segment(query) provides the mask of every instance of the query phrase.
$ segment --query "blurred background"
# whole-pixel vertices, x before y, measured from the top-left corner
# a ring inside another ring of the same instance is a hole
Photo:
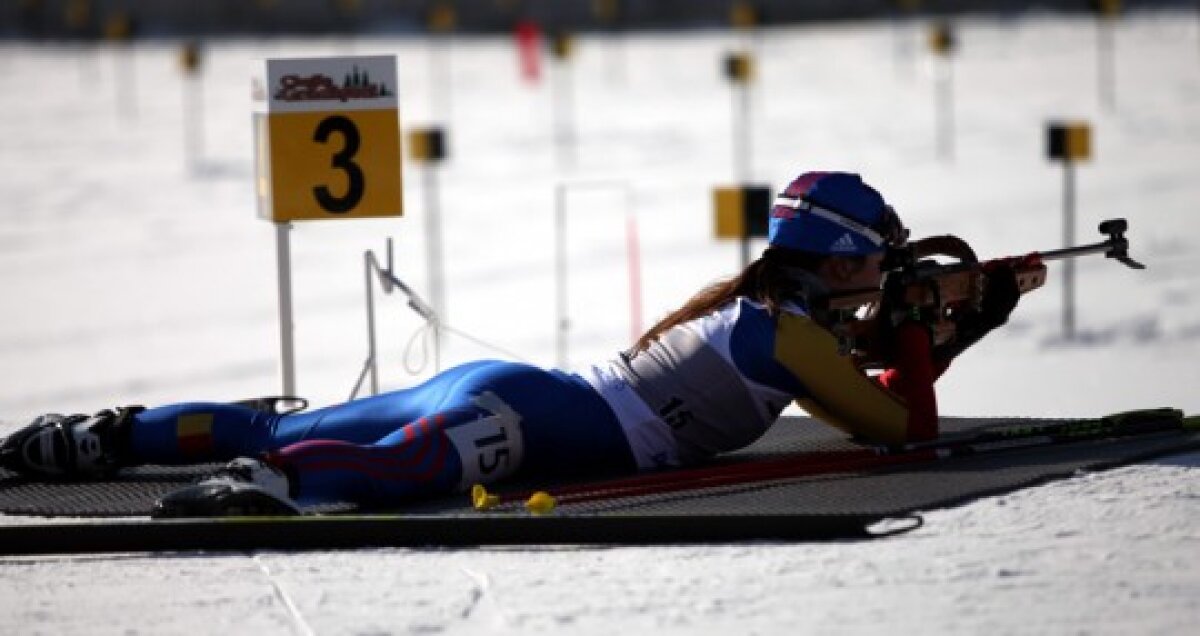
[[[1029,11],[1090,12],[1111,0],[216,0],[171,2],[159,0],[6,0],[0,6],[0,34],[10,37],[99,38],[129,29],[141,37],[163,37],[186,35],[260,34],[410,33],[424,31],[449,8],[454,12],[455,28],[466,33],[508,32],[519,19],[533,19],[553,28],[576,30],[600,30],[616,28],[661,29],[726,26],[732,22],[752,20],[761,25],[782,25],[800,22],[880,18],[899,13],[918,12],[935,15],[988,14],[1014,15]],[[1196,4],[1191,0],[1128,0],[1122,4],[1132,8]]]

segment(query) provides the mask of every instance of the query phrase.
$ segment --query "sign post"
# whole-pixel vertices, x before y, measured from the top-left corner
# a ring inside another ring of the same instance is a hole
[[[1089,124],[1082,122],[1052,122],[1048,128],[1048,157],[1052,160],[1061,161],[1064,167],[1063,198],[1063,246],[1068,247],[1075,245],[1074,227],[1075,223],[1075,197],[1074,162],[1091,158],[1091,137]],[[1074,261],[1068,258],[1063,265],[1063,326],[1065,338],[1074,338],[1075,323],[1074,300]]]
[[[118,116],[129,121],[137,120],[138,114],[135,52],[132,41],[136,34],[136,23],[132,15],[121,10],[107,16],[103,25],[103,38],[113,45],[114,74]]]
[[[1115,29],[1115,24],[1120,15],[1122,7],[1121,0],[1091,0],[1098,16],[1097,35],[1097,82],[1100,103],[1103,108],[1109,111],[1116,110]]]
[[[754,58],[747,52],[727,53],[723,64],[724,74],[733,87],[733,123],[732,127],[733,137],[734,180],[743,181],[750,178],[752,153],[751,146],[751,128],[750,85],[754,77]]]
[[[451,58],[453,35],[458,26],[459,21],[457,9],[451,0],[437,0],[427,7],[426,18],[426,29],[430,33],[429,44],[429,66],[430,106],[432,113],[448,126],[452,119],[452,62]]]
[[[295,221],[393,217],[402,215],[402,194],[396,65],[394,56],[356,56],[352,57],[277,59],[267,60],[261,76],[253,84],[257,192],[259,217],[275,224],[280,306],[281,356],[284,395],[295,395],[294,341],[290,262],[290,228]]]
[[[612,83],[624,82],[627,77],[627,55],[625,50],[623,33],[626,10],[625,0],[592,0],[592,13],[601,26],[601,32],[606,34],[609,44],[607,53],[604,57],[607,63],[608,75]]]
[[[935,83],[937,111],[936,123],[938,156],[947,161],[953,160],[955,135],[953,73],[951,57],[957,46],[957,40],[950,24],[942,22],[933,26],[929,34],[929,44],[931,51],[942,61],[935,69],[936,76]]]
[[[445,160],[447,155],[445,130],[435,127],[424,129],[416,129],[409,132],[409,153],[414,162],[426,164],[422,188],[425,205],[426,248],[428,273],[428,290],[436,319],[432,324],[434,331],[434,370],[440,371],[440,354],[443,344],[443,331],[441,326],[446,316],[444,263],[440,205],[436,166]]]
[[[554,103],[554,132],[556,163],[562,170],[573,170],[578,164],[578,137],[575,123],[574,100],[574,82],[570,64],[576,48],[574,37],[568,33],[559,32],[552,35],[549,42],[551,55],[553,59],[552,91]]]
[[[914,63],[915,57],[913,47],[914,19],[915,14],[920,7],[921,0],[891,0],[892,9],[893,59],[896,75],[905,79],[912,79],[914,72]]]
[[[194,172],[199,169],[204,151],[203,143],[204,139],[203,76],[202,72],[203,54],[201,47],[197,42],[188,42],[181,48],[179,59],[184,78],[183,114],[184,126],[184,145],[185,163]]]

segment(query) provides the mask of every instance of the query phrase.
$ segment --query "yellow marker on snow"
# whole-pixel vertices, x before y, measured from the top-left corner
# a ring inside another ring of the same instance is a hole
[[[541,515],[551,513],[555,507],[556,503],[555,498],[547,492],[541,491],[537,491],[530,496],[525,505],[530,512],[536,515]]]
[[[476,484],[471,489],[471,498],[473,507],[477,510],[482,511],[488,510],[500,504],[499,496],[489,493],[485,487],[480,484]]]

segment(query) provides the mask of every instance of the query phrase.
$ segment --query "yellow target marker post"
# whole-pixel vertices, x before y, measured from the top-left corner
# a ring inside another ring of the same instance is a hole
[[[199,166],[203,154],[204,124],[203,76],[202,72],[203,60],[203,50],[198,42],[187,42],[180,48],[179,59],[183,80],[184,93],[182,103],[183,109],[185,162],[194,170]]]
[[[626,19],[625,0],[591,0],[592,16],[598,24],[600,33],[608,49],[603,58],[606,64],[606,74],[610,82],[615,84],[622,83],[626,80],[628,72],[628,63],[624,35]]]
[[[258,217],[276,224],[281,324],[281,350],[284,395],[295,395],[295,380],[291,298],[289,230],[292,222],[392,217],[403,215],[396,62],[394,56],[352,56],[331,58],[267,59],[263,72],[253,84],[255,104],[254,122]]]
[[[740,241],[742,267],[748,266],[750,259],[750,242],[752,238],[765,238],[768,233],[768,213],[771,202],[771,189],[763,184],[736,187],[722,187],[714,189],[714,234],[717,239],[735,239]]]
[[[458,25],[458,16],[457,11],[453,4],[447,1],[443,0],[432,5],[428,10],[426,17],[426,21],[427,27],[430,31],[440,33],[447,33],[455,30]]]
[[[730,24],[735,28],[745,30],[755,29],[760,24],[760,17],[758,9],[754,3],[744,0],[740,0],[733,3],[730,8],[729,16]]]
[[[752,152],[751,147],[752,124],[751,119],[750,89],[755,76],[754,58],[749,52],[729,52],[724,58],[722,66],[725,77],[732,85],[732,148],[734,180],[743,181],[750,177]]]
[[[602,23],[608,25],[615,25],[622,17],[622,9],[620,0],[592,0],[591,5],[593,15]]]
[[[63,7],[63,21],[69,32],[74,35],[81,36],[86,34],[93,21],[94,12],[91,0],[68,0]]]
[[[936,96],[935,101],[937,110],[936,123],[936,145],[939,157],[947,162],[954,158],[955,118],[952,57],[959,43],[954,31],[949,23],[942,22],[933,25],[929,32],[928,43],[930,51],[938,58],[935,85]]]
[[[576,128],[574,79],[572,74],[571,61],[576,51],[575,39],[569,32],[555,32],[549,39],[550,54],[554,62],[552,69],[551,84],[553,105],[552,114],[553,137],[555,142],[555,150],[556,164],[565,169],[575,169],[578,159],[578,136]]]
[[[436,115],[441,123],[452,127],[453,98],[452,83],[452,58],[453,36],[459,25],[459,15],[455,4],[450,0],[436,0],[426,9],[425,16],[426,31],[431,35],[427,38],[430,87],[428,92],[430,111]]]
[[[353,16],[360,14],[363,8],[363,0],[337,0],[336,5],[339,12],[344,15]]]
[[[440,355],[443,345],[443,331],[440,326],[446,322],[445,282],[442,232],[441,228],[440,197],[437,176],[437,168],[447,157],[446,133],[441,127],[412,129],[408,136],[409,157],[416,163],[423,166],[422,192],[424,197],[428,283],[431,303],[437,320],[433,323],[434,337],[434,371],[440,370]]]
[[[127,121],[137,120],[138,115],[136,67],[133,40],[136,34],[136,23],[134,17],[127,12],[117,11],[109,14],[105,17],[101,26],[101,33],[105,41],[109,43],[112,54],[114,82],[118,116]]]
[[[1092,147],[1090,126],[1085,122],[1073,121],[1069,122],[1058,121],[1049,123],[1047,133],[1047,155],[1050,160],[1062,162],[1064,169],[1063,206],[1063,246],[1075,246],[1075,191],[1074,164],[1078,161],[1085,161],[1091,158]],[[1073,259],[1066,259],[1063,264],[1063,326],[1065,338],[1073,338],[1075,325],[1074,297],[1075,279]]]
[[[127,43],[132,40],[134,33],[134,21],[131,15],[123,12],[118,12],[108,15],[104,21],[103,28],[103,35],[105,39],[111,42]]]

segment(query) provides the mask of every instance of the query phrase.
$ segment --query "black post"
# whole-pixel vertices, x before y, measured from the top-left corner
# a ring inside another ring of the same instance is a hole
[[[1108,111],[1116,110],[1115,69],[1115,28],[1116,18],[1112,13],[1102,12],[1098,19],[1097,48],[1097,77],[1100,103],[1102,108]]]

